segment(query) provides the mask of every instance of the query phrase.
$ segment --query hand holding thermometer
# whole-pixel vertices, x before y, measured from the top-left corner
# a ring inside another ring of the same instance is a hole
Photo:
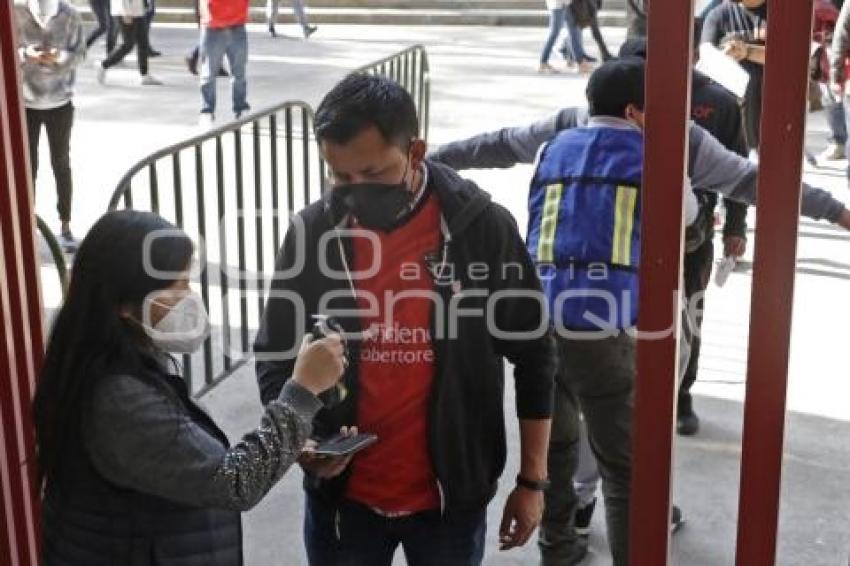
[[[343,335],[344,329],[337,319],[324,315],[313,315],[314,324],[311,333],[314,340],[319,340],[335,333]],[[347,397],[348,391],[341,380],[335,385],[338,397],[337,402],[341,402]],[[346,342],[343,340],[345,363],[346,369],[349,363],[348,356],[349,354]]]

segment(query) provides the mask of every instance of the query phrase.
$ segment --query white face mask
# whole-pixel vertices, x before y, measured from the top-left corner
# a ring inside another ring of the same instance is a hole
[[[169,307],[169,312],[153,326],[150,323],[151,303],[157,302],[156,297],[146,299],[145,304],[142,326],[145,332],[151,339],[155,346],[165,351],[175,353],[192,353],[198,350],[210,334],[210,325],[207,313],[201,297],[196,293],[190,292],[174,305]]]
[[[34,17],[38,20],[42,27],[46,27],[47,22],[53,17],[56,16],[59,10],[59,0],[29,0],[29,8]]]

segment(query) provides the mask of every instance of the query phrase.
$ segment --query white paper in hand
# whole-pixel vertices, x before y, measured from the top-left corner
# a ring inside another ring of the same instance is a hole
[[[739,98],[744,98],[750,78],[748,73],[735,61],[709,43],[700,44],[700,59],[695,68],[731,92]]]

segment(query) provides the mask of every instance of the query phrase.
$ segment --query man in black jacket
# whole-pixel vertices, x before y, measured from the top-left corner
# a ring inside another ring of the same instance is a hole
[[[521,444],[520,475],[507,502],[499,534],[502,550],[525,544],[540,521],[547,478],[547,457],[556,357],[537,275],[512,216],[485,193],[447,167],[425,161],[426,143],[419,138],[414,102],[400,86],[385,78],[352,74],[331,90],[317,109],[315,133],[331,171],[333,185],[323,201],[312,204],[294,218],[278,256],[269,299],[255,347],[262,400],[274,399],[292,372],[297,347],[316,314],[335,316],[348,338],[349,363],[343,383],[316,418],[315,433],[321,438],[350,425],[379,436],[377,443],[350,459],[302,457],[307,495],[305,534],[309,563],[320,566],[339,564],[389,565],[399,544],[413,564],[480,564],[483,557],[486,506],[494,494],[507,457],[503,408],[504,357],[513,363]]]
[[[740,64],[750,77],[744,98],[746,138],[749,149],[758,151],[760,130],[764,65],[765,61],[768,6],[767,0],[733,0],[719,5],[706,16],[703,26],[701,41],[720,49]]]
[[[697,378],[701,342],[700,331],[704,310],[704,294],[709,282],[714,260],[714,218],[718,200],[718,194],[695,187],[695,192],[700,202],[700,210],[696,221],[687,227],[685,244],[686,252],[683,264],[685,294],[688,302],[696,301],[696,332],[692,338],[690,359],[679,389],[677,413],[677,432],[688,436],[698,433],[699,419],[694,411],[690,390]],[[691,96],[691,116],[694,121],[709,132],[728,150],[746,158],[747,152],[741,110],[734,95],[698,71],[693,72]],[[724,257],[739,258],[746,252],[747,208],[745,204],[726,198],[724,202],[726,213],[723,231]],[[646,58],[647,43],[645,38],[636,38],[625,41],[618,55]],[[702,33],[698,22],[694,30],[694,64],[699,56],[697,39]]]

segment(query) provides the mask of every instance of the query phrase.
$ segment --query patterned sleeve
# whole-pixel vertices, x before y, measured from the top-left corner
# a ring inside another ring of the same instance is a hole
[[[192,419],[180,402],[157,387],[131,376],[121,375],[102,380],[94,392],[91,409],[86,416],[83,433],[87,450],[96,469],[106,478],[117,485],[190,505],[245,511],[256,505],[297,459],[311,431],[313,417],[322,403],[309,392],[290,379],[278,398],[266,407],[258,428],[244,435],[240,442],[229,448]]]

